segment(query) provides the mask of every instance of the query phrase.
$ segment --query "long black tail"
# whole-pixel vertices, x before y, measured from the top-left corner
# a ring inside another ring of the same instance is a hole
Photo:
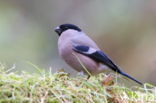
[[[139,81],[135,79],[129,75],[121,71],[119,73],[124,76],[127,77],[132,80],[138,83],[138,84],[142,85],[144,84]]]

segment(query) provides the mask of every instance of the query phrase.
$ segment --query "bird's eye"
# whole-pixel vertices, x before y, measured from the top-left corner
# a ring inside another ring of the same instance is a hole
[[[67,27],[63,27],[64,30],[70,29]]]
[[[68,27],[65,27],[65,29],[68,29]]]

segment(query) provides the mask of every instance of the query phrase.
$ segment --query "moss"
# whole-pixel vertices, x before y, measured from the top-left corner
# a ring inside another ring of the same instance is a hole
[[[143,87],[137,86],[129,88],[126,86],[119,84],[121,83],[114,82],[110,84],[104,83],[104,82],[108,77],[109,76],[105,74],[101,74],[97,76],[93,76],[89,79],[87,79],[87,76],[81,76],[77,75],[76,77],[70,77],[68,73],[60,72],[52,74],[50,72],[40,71],[40,73],[29,74],[29,73],[24,72],[20,73],[10,72],[12,70],[5,70],[5,66],[1,65],[0,68],[0,103],[156,103],[156,87],[149,84],[144,84],[144,86]],[[119,78],[117,79],[121,79],[123,78]]]

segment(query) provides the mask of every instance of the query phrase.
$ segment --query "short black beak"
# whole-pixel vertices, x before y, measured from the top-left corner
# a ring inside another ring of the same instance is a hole
[[[62,32],[60,28],[58,27],[57,27],[54,29],[57,34],[60,35]]]

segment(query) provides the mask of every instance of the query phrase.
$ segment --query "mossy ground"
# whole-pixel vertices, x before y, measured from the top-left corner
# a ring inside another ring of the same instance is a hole
[[[143,87],[137,86],[129,88],[120,84],[115,82],[109,83],[108,75],[102,74],[101,74],[97,76],[93,76],[89,79],[88,80],[86,76],[82,76],[78,75],[75,77],[70,77],[68,73],[60,72],[52,74],[51,72],[40,71],[39,73],[34,73],[32,74],[23,72],[19,74],[20,73],[12,72],[9,70],[5,69],[5,66],[1,65],[0,66],[0,103],[156,103],[156,87],[149,84],[145,84]]]

